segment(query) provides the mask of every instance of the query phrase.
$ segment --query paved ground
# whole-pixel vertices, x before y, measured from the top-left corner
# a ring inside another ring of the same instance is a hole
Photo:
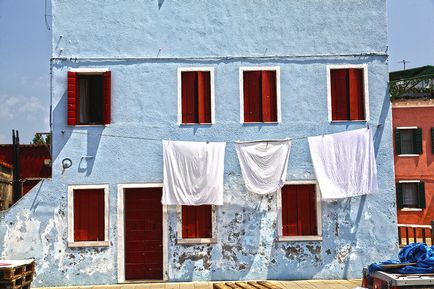
[[[211,289],[214,287],[211,282],[184,282],[182,283],[158,283],[136,284],[103,285],[102,285],[71,287],[48,287],[44,289],[55,289],[53,288],[62,289]],[[291,281],[272,281],[275,285],[279,285],[285,289],[350,289],[361,286],[361,282],[360,278],[355,280],[313,280]]]

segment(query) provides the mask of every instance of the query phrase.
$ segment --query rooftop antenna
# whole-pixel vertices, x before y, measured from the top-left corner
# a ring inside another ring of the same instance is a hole
[[[406,63],[407,63],[411,62],[404,59],[398,62],[399,63],[403,63],[403,69],[406,70]]]

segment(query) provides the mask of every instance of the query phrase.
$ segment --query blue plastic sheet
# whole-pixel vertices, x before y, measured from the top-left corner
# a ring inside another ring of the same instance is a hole
[[[369,273],[377,271],[382,271],[391,273],[408,274],[419,274],[434,273],[434,246],[430,247],[424,243],[413,243],[408,245],[401,249],[398,255],[399,260],[387,260],[379,263],[375,263],[371,264],[368,268]],[[407,266],[397,269],[385,268],[381,265],[396,264],[404,264],[407,263],[417,263],[413,266]]]

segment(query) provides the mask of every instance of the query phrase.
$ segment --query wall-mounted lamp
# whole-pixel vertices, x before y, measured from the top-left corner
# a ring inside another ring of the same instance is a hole
[[[62,165],[63,169],[66,169],[71,167],[72,165],[72,160],[68,158],[66,158],[62,160]]]

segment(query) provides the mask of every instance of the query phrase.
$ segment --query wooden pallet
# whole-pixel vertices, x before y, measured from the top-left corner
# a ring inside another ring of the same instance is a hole
[[[35,262],[33,261],[28,262],[30,263],[25,264],[21,264],[15,265],[11,263],[0,261],[0,282],[3,281],[11,281],[17,279],[18,279],[23,276],[28,276],[32,272],[32,276],[35,271]]]
[[[0,289],[30,289],[31,282],[33,281],[33,277],[35,272],[35,262],[31,259],[32,260],[10,261],[0,261]]]
[[[0,289],[30,289],[31,283],[31,281],[27,281],[23,283],[0,283]]]
[[[276,285],[269,281],[248,281],[244,282],[232,282],[214,283],[213,285],[213,289],[283,289],[283,288],[277,285]]]
[[[12,280],[4,281],[0,281],[0,289],[6,288],[15,289],[20,289],[27,286],[28,285],[33,281],[33,271],[28,271],[26,272],[21,274],[14,279]]]

